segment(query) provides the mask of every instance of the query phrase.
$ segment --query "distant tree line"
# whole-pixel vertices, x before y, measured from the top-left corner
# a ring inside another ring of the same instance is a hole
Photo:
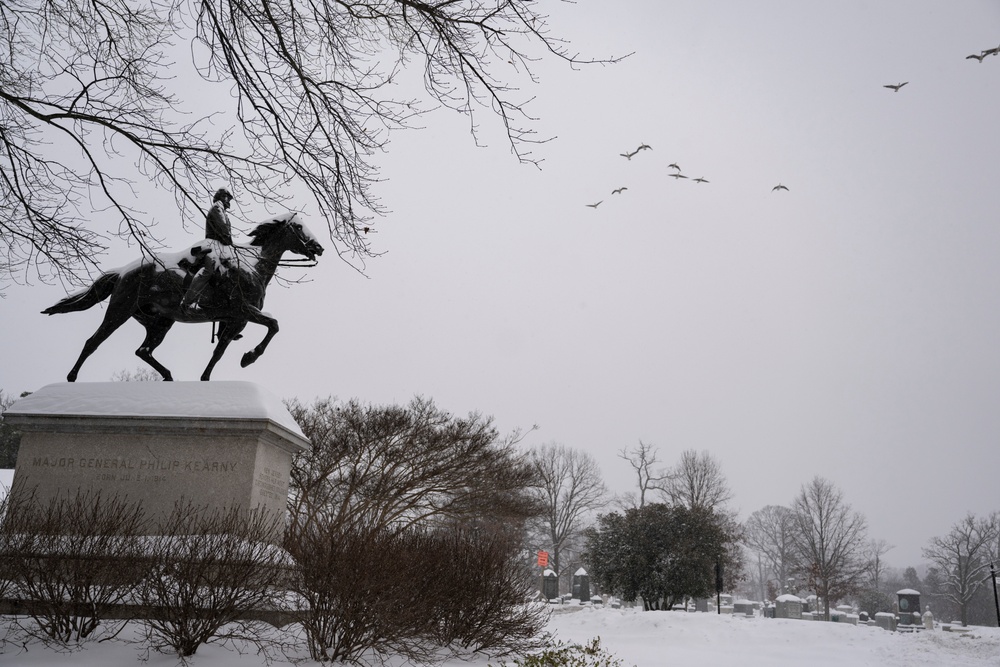
[[[743,526],[744,543],[752,566],[744,589],[751,597],[773,600],[782,593],[817,596],[823,603],[827,615],[831,606],[846,600],[869,615],[895,611],[898,590],[909,589],[920,591],[923,609],[931,609],[936,618],[957,621],[965,624],[998,625],[990,571],[991,566],[1000,562],[1000,512],[981,517],[970,514],[957,522],[946,535],[931,538],[922,553],[929,565],[922,579],[912,565],[903,569],[889,567],[884,556],[894,548],[884,540],[869,538],[863,515],[853,511],[839,490],[828,480],[818,477],[804,486],[790,506],[767,506],[751,514]]]

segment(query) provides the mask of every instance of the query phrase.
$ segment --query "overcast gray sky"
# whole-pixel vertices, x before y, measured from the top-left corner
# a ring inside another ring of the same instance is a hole
[[[594,454],[614,491],[632,490],[631,470],[616,452],[644,441],[658,446],[661,460],[672,465],[684,449],[707,450],[721,461],[743,517],[767,504],[787,504],[815,474],[829,478],[869,520],[871,536],[896,545],[885,558],[897,568],[920,563],[922,547],[966,514],[998,510],[1000,361],[998,178],[1000,174],[1000,56],[968,61],[965,56],[1000,45],[1000,3],[995,1],[787,2],[625,0],[615,3],[550,3],[552,31],[595,58],[636,52],[620,65],[572,70],[555,61],[539,64],[540,85],[525,88],[539,135],[557,137],[536,149],[543,168],[517,164],[493,118],[481,117],[485,148],[475,148],[465,118],[443,111],[430,114],[423,130],[396,134],[379,163],[386,181],[375,190],[391,213],[375,223],[374,247],[385,252],[360,274],[330,253],[304,275],[312,282],[269,291],[266,308],[283,326],[265,356],[245,370],[238,360],[265,332],[251,327],[217,367],[213,378],[258,382],[283,398],[356,397],[371,403],[405,402],[420,393],[457,415],[476,410],[493,416],[502,432],[539,425],[525,445],[556,441]],[[0,389],[16,393],[63,380],[104,309],[48,318],[38,313],[65,295],[60,285],[10,286],[0,305]],[[209,327],[176,326],[157,354],[179,380],[196,380],[211,353]],[[135,369],[142,328],[130,321],[84,365],[79,381],[106,381],[115,371]],[[185,229],[165,215],[158,230],[177,248],[193,242],[200,220]],[[243,233],[267,213],[237,208]],[[123,248],[106,266],[126,264],[135,254]],[[653,147],[629,160],[619,156],[643,143]],[[689,179],[673,179],[674,162]],[[898,93],[883,87],[908,81]]]

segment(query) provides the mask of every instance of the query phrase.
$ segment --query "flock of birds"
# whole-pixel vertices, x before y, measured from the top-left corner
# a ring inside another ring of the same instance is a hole
[[[994,55],[992,56],[1000,55],[1000,46],[981,51],[979,54],[970,54],[964,59],[974,59],[981,63],[987,56]],[[909,83],[905,81],[897,84],[889,84],[882,86],[884,87],[893,90],[893,92],[897,92],[904,86]]]
[[[645,143],[641,143],[635,150],[620,153],[621,156],[631,161],[631,159],[644,150],[652,150],[651,146]],[[667,166],[674,171],[668,175],[677,180],[690,178],[687,175],[683,174],[680,166],[675,162]],[[611,195],[621,194],[629,189],[626,185],[611,190]],[[689,180],[695,183],[703,184],[709,182],[705,177],[697,177]],[[780,183],[773,187],[772,191],[788,190],[788,187]],[[589,204],[584,205],[595,209],[602,204],[604,200]]]
[[[967,55],[965,59],[974,59],[981,63],[988,56],[1000,56],[1000,45],[989,49],[983,50],[978,54]],[[630,161],[643,150],[653,150],[649,144],[641,143],[636,149],[619,154]],[[680,166],[676,163],[672,163],[667,167],[673,170],[669,175],[676,180],[689,178],[682,173]],[[897,92],[910,82],[904,81],[896,84],[887,84],[882,87]],[[779,183],[772,188],[772,192],[788,191],[789,187]],[[611,195],[620,195],[628,189],[625,185],[612,190]],[[706,178],[698,177],[690,180],[696,183],[710,183]],[[585,206],[595,209],[605,201],[601,200]]]

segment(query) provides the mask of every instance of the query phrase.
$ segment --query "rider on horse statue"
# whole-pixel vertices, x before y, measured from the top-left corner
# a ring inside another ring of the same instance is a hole
[[[182,313],[197,314],[203,311],[199,300],[215,273],[220,263],[226,264],[230,254],[227,250],[233,246],[231,225],[227,211],[230,207],[233,196],[226,188],[219,188],[213,198],[213,203],[206,217],[206,225],[205,238],[211,242],[207,247],[200,248],[202,255],[200,266],[182,300],[180,306]],[[209,257],[214,251],[215,257]],[[192,249],[197,252],[199,248]]]

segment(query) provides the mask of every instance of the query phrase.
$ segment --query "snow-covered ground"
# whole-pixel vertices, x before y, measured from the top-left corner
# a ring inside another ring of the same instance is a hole
[[[965,634],[937,630],[903,634],[872,627],[810,621],[737,617],[707,613],[663,612],[568,606],[554,609],[549,625],[550,632],[561,641],[585,643],[599,636],[602,647],[621,660],[621,667],[655,667],[673,665],[689,667],[827,667],[1000,667],[1000,632],[995,628],[973,628]],[[100,667],[139,664],[139,647],[122,642],[87,644],[81,651],[65,654],[30,645],[26,653],[21,646],[8,644],[0,656],[0,665],[22,667]],[[265,664],[263,659],[251,653],[242,655],[219,647],[203,646],[190,664],[209,667],[252,667]],[[450,660],[441,667],[499,667],[500,662],[483,659],[466,662]],[[151,655],[145,665],[152,667],[173,667],[178,659],[167,655]]]

